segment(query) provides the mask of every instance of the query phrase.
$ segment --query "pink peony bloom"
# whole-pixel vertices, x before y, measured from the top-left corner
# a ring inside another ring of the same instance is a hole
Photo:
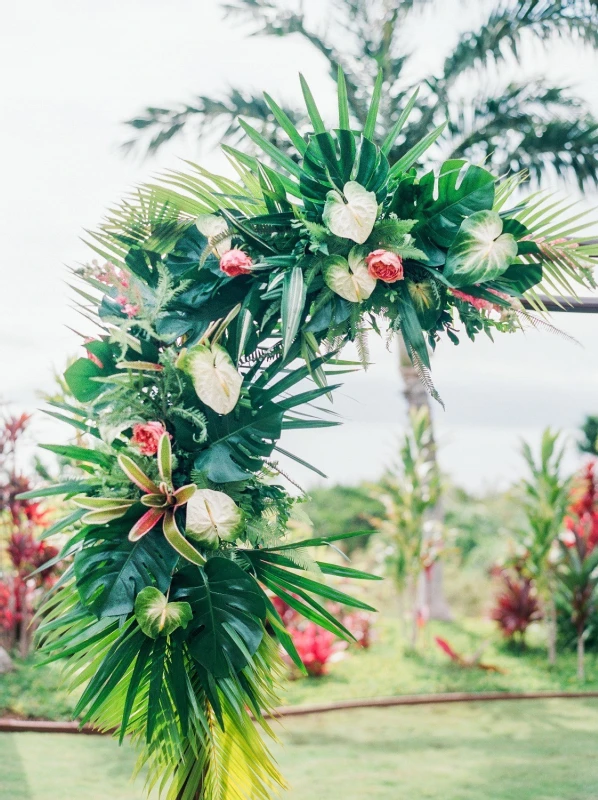
[[[220,262],[220,270],[230,277],[235,277],[244,274],[249,274],[253,263],[251,257],[241,250],[237,248],[233,248],[222,255]]]
[[[366,261],[369,273],[371,277],[382,280],[388,283],[392,283],[403,279],[404,275],[403,268],[403,261],[400,255],[382,249],[378,249],[373,251],[366,257]]]
[[[151,456],[156,454],[159,441],[162,435],[167,432],[165,427],[162,422],[156,421],[134,425],[132,441],[137,446],[143,455]]]

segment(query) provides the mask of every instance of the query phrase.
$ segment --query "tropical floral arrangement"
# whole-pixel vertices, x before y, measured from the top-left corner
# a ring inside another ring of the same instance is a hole
[[[344,343],[354,340],[367,363],[366,332],[400,332],[416,368],[432,394],[429,351],[445,335],[457,342],[459,326],[472,338],[479,332],[506,331],[543,320],[522,307],[523,297],[542,311],[537,292],[591,283],[591,258],[598,250],[578,236],[579,220],[563,218],[565,206],[540,194],[508,206],[523,176],[500,179],[482,167],[451,159],[436,172],[419,175],[415,165],[443,131],[439,127],[390,166],[387,157],[416,101],[413,96],[385,141],[374,143],[382,77],[377,81],[364,131],[352,129],[343,76],[339,75],[339,129],[328,131],[304,80],[303,90],[313,129],[302,136],[272,98],[265,97],[273,116],[296,150],[296,158],[279,150],[245,122],[239,123],[266,157],[262,159],[225,147],[239,180],[214,176],[198,166],[168,173],[159,184],[143,186],[110,213],[88,242],[106,263],[75,270],[82,313],[99,324],[97,337],[83,342],[86,352],[64,374],[74,400],[56,402],[52,413],[85,435],[82,443],[52,448],[80,465],[82,477],[43,490],[73,500],[68,515],[51,529],[71,534],[61,554],[69,565],[46,602],[41,637],[48,660],[64,659],[73,685],[84,687],[77,710],[82,719],[137,742],[150,779],[170,799],[267,798],[283,782],[258,731],[272,734],[267,718],[276,702],[282,647],[301,668],[301,660],[271,598],[277,597],[322,629],[350,639],[350,631],[326,608],[326,601],[369,611],[370,607],[325,582],[328,576],[368,579],[374,576],[312,557],[313,548],[356,533],[291,541],[286,527],[298,501],[285,488],[276,453],[304,462],[278,444],[283,430],[327,427],[338,422],[319,401],[335,392],[337,375],[356,366],[337,357]]]

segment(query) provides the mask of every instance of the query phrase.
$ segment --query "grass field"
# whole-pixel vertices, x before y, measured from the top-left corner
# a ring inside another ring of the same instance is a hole
[[[556,668],[548,667],[539,629],[530,638],[531,645],[524,654],[506,648],[491,622],[471,619],[448,624],[432,622],[425,632],[418,652],[412,654],[403,646],[396,618],[381,616],[376,623],[374,643],[368,651],[353,650],[339,663],[331,664],[329,675],[319,679],[306,679],[285,683],[280,700],[283,704],[320,703],[343,699],[401,695],[406,694],[463,691],[516,691],[598,690],[598,665],[595,653],[587,655],[587,679],[582,685],[576,678],[575,653],[560,653]],[[16,672],[0,677],[0,713],[51,719],[69,719],[76,699],[68,694],[61,679],[60,668],[54,665],[36,667],[33,660],[19,663]],[[434,635],[442,635],[458,650],[468,656],[486,643],[482,661],[501,667],[503,673],[494,673],[454,666],[433,642]]]
[[[549,700],[396,708],[340,712],[285,720],[276,754],[291,786],[287,800],[396,800],[400,798],[458,800],[594,800],[598,797],[598,761],[595,748],[598,734],[598,701]],[[142,800],[142,781],[129,782],[135,754],[106,738],[39,734],[1,734],[0,739],[0,797],[15,800]]]

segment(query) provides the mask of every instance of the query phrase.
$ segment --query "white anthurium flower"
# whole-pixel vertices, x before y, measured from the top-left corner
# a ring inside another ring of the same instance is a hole
[[[497,211],[483,210],[474,213],[462,222],[458,233],[447,254],[444,274],[454,286],[464,286],[492,280],[501,276],[516,259],[518,250],[517,242],[512,234],[503,233],[503,222]]]
[[[371,295],[376,285],[376,279],[369,274],[366,263],[364,249],[355,246],[349,253],[348,260],[339,255],[334,255],[327,258],[323,266],[324,280],[329,288],[344,299],[353,302],[361,302]]]
[[[367,190],[361,185],[354,181],[349,181],[344,185],[343,194],[335,190],[328,192],[323,214],[323,221],[333,235],[343,238],[351,239],[360,245],[367,240],[371,233],[375,223],[378,211],[378,205],[375,193]]]
[[[188,536],[202,543],[208,547],[217,547],[219,540],[234,541],[242,531],[244,519],[243,511],[236,504],[226,493],[208,489],[198,489],[186,504],[186,526],[185,531]]]
[[[212,241],[227,231],[229,226],[225,219],[219,216],[211,214],[203,214],[196,217],[195,224],[200,233],[207,237],[209,244],[213,246],[219,258],[232,248],[232,239],[229,237],[219,242],[214,246]]]
[[[188,374],[192,379],[196,393],[201,401],[218,413],[225,415],[230,413],[235,407],[239,398],[243,379],[235,367],[231,358],[227,351],[219,345],[197,345],[187,350],[183,350],[177,359],[176,366]]]

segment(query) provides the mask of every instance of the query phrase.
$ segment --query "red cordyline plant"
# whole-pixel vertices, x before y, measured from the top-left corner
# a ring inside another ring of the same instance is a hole
[[[329,662],[334,655],[346,647],[346,643],[339,640],[333,634],[310,621],[277,596],[272,596],[272,602],[284,623],[303,662],[309,675],[313,677],[320,677],[327,674]],[[355,646],[365,649],[369,648],[371,641],[371,615],[365,612],[354,610],[344,613],[341,607],[335,607],[334,612],[338,619],[354,638]],[[292,661],[285,659],[289,665],[293,669]]]
[[[32,487],[28,477],[19,473],[17,465],[18,447],[30,421],[29,415],[22,414],[18,416],[6,415],[0,419],[0,639],[10,650],[18,642],[21,655],[26,656],[31,646],[31,622],[37,597],[40,589],[49,587],[55,579],[55,569],[50,563],[58,554],[58,549],[39,539],[39,534],[47,525],[48,512],[40,503],[24,499],[17,499],[17,495],[29,491]],[[48,568],[41,568],[50,561]]]
[[[506,638],[512,640],[518,640],[524,647],[526,632],[531,623],[542,619],[542,614],[533,580],[523,573],[522,565],[516,564],[512,573],[505,569],[501,571],[502,587],[496,599],[496,605],[490,616],[497,622],[500,629]]]
[[[596,461],[587,464],[572,486],[570,510],[565,520],[567,530],[561,537],[562,558],[557,570],[558,592],[561,607],[566,609],[577,634],[577,672],[579,680],[585,680],[585,638],[589,620],[595,611],[598,604],[597,592],[598,580],[598,482],[595,472]]]

